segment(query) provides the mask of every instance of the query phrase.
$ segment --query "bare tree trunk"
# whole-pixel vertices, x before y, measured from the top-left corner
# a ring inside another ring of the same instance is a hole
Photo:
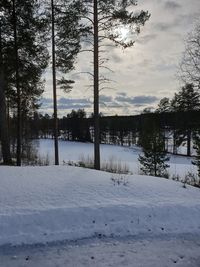
[[[11,155],[10,150],[10,146],[8,130],[7,117],[6,107],[5,90],[5,80],[3,66],[2,44],[1,33],[1,23],[0,25],[0,133],[1,145],[2,149],[3,163],[7,165],[11,165],[12,163]]]
[[[54,2],[55,1],[51,0],[52,16],[52,67],[53,85],[53,93],[54,111],[54,139],[55,157],[55,165],[59,165],[58,145],[58,127],[57,110],[57,102],[56,85],[56,68],[55,63],[56,65],[55,58],[55,24],[54,7]]]
[[[191,156],[191,131],[189,128],[187,131],[187,156]]]
[[[13,23],[14,37],[15,55],[15,62],[16,80],[17,98],[17,166],[21,166],[21,141],[22,137],[21,117],[21,92],[19,84],[19,65],[18,50],[17,31],[17,22],[15,4],[15,0],[12,0],[13,4]]]
[[[96,170],[100,170],[100,135],[99,116],[99,49],[98,30],[98,1],[94,0],[94,12],[93,10],[94,16],[94,167]]]

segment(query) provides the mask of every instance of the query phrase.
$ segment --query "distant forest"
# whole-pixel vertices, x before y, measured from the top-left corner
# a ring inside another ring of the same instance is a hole
[[[142,136],[146,134],[153,127],[157,129],[164,135],[165,141],[165,151],[177,154],[178,147],[184,144],[187,148],[187,155],[190,156],[192,147],[192,140],[198,132],[200,128],[200,123],[199,119],[200,115],[200,110],[196,111],[184,111],[174,112],[152,113],[147,113],[134,116],[100,116],[100,139],[102,144],[115,144],[123,146],[128,146],[137,145],[142,146]],[[94,142],[94,122],[93,117],[86,118],[86,112],[83,110],[73,111],[65,117],[58,119],[59,138],[63,140],[73,141],[90,142]],[[28,139],[47,138],[54,138],[54,126],[53,115],[52,117],[47,114],[43,115],[39,113],[34,113],[33,117],[24,118],[23,123],[23,130],[24,128],[23,136]],[[13,141],[16,140],[17,122],[16,116],[10,119],[11,134]]]

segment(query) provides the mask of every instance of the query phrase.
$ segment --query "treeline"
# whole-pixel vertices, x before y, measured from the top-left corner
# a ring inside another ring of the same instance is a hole
[[[190,157],[192,145],[191,141],[198,132],[200,128],[200,120],[199,122],[200,110],[195,111],[184,111],[142,114],[134,116],[102,116],[100,119],[100,137],[101,143],[108,144],[115,144],[125,146],[138,145],[142,146],[141,137],[150,131],[153,126],[163,132],[165,139],[165,150],[176,154],[179,146],[184,143],[187,143],[187,155]],[[93,130],[94,126],[94,121],[92,117],[86,119],[86,112],[83,110],[73,111],[65,117],[58,119],[59,138],[70,141],[93,142],[94,138]],[[36,112],[33,117],[29,118],[26,122],[24,120],[24,136],[29,139],[46,138],[54,138],[54,127],[53,118],[47,114],[43,115]],[[15,125],[16,118],[13,117],[11,125]],[[15,138],[15,130],[13,126],[12,130],[13,138]],[[188,135],[188,129],[190,129],[190,134]],[[173,150],[169,150],[172,146]]]

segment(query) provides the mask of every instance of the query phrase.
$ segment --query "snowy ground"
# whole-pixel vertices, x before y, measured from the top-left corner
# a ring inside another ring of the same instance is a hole
[[[100,145],[101,153],[101,157],[102,163],[106,161],[114,160],[116,162],[120,162],[129,166],[129,170],[134,174],[140,174],[140,166],[138,161],[138,157],[142,150],[138,147],[125,147],[113,145]],[[59,151],[60,163],[63,164],[63,161],[67,162],[70,161],[78,162],[82,157],[88,158],[87,157],[93,158],[94,145],[90,143],[73,142],[63,141],[59,140]],[[185,156],[179,156],[169,155],[170,159],[169,163],[170,165],[169,172],[171,176],[175,176],[179,175],[183,179],[188,172],[192,173],[196,173],[196,167],[190,163],[192,159]],[[41,140],[36,140],[35,143],[39,148],[39,155],[44,158],[48,155],[51,164],[53,164],[54,152],[54,147],[53,140],[49,139],[43,139]]]
[[[111,179],[112,175],[109,173],[67,166],[49,167],[0,167],[0,245],[8,243],[15,244],[27,243],[28,244],[54,241],[61,240],[71,240],[91,237],[118,236],[125,236],[145,234],[151,233],[155,235],[191,233],[200,234],[200,190],[190,186],[184,189],[182,184],[162,178],[151,177],[147,176],[124,176],[124,180],[126,184],[115,185]],[[118,174],[115,179],[119,179]]]
[[[39,245],[16,247],[0,247],[0,261],[2,267],[21,267],[25,266],[32,267],[64,267],[109,267],[120,267],[124,266],[129,267],[178,267],[200,267],[200,241],[199,236],[186,236],[177,236],[173,237],[167,236],[161,238],[159,237],[137,237],[121,238],[91,239],[69,242],[56,243],[47,245]]]
[[[182,183],[160,178],[137,175],[125,175],[121,176],[99,171],[68,166],[24,167],[10,167],[0,166],[0,267],[7,267],[39,266],[46,267],[110,266],[115,267],[128,266],[169,267],[173,266],[188,267],[200,267],[200,190],[187,185],[185,189]],[[116,159],[126,162],[134,171],[137,164],[138,149],[101,145],[103,159],[105,160],[114,155]],[[93,155],[93,145],[88,144],[60,142],[60,160],[79,160],[80,154]],[[180,157],[172,157],[170,166],[176,166],[176,170],[185,172],[190,164],[189,159]],[[50,141],[48,140],[41,143],[40,152],[46,155],[47,149],[51,158]]]

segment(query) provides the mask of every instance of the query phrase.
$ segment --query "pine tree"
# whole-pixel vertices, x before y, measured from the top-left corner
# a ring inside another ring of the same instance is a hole
[[[8,165],[12,164],[12,162],[10,150],[10,144],[8,128],[7,114],[6,105],[5,86],[5,76],[3,62],[2,40],[2,36],[1,32],[2,22],[3,22],[1,16],[0,18],[0,137],[2,150],[3,162],[4,164]]]
[[[142,11],[134,13],[132,10],[137,4],[137,2],[133,0],[104,0],[100,1],[94,0],[82,0],[84,1],[77,0],[77,3],[82,7],[80,17],[82,20],[87,22],[87,31],[83,31],[87,38],[85,41],[87,45],[91,44],[93,48],[89,50],[93,52],[93,73],[90,73],[93,79],[94,99],[94,168],[98,170],[100,169],[100,140],[99,97],[100,86],[102,85],[107,88],[108,79],[103,76],[101,76],[100,69],[105,60],[100,57],[101,48],[107,46],[109,41],[113,42],[115,46],[119,46],[125,48],[134,46],[134,40],[131,38],[124,40],[122,37],[121,29],[124,27],[129,30],[132,37],[140,33],[140,29],[150,17],[149,13],[142,10]]]
[[[183,112],[198,110],[200,110],[200,96],[199,92],[195,89],[193,84],[191,84],[187,83],[186,85],[182,87],[180,92],[176,93],[174,97],[171,102],[172,110],[176,112],[182,111]],[[191,129],[179,129],[178,133],[179,133],[180,138],[178,139],[181,139],[176,141],[181,144],[185,139],[187,143],[187,156],[191,156],[191,140],[192,134]]]
[[[166,170],[169,166],[166,162],[169,160],[169,156],[168,158],[165,149],[165,142],[164,137],[157,127],[156,126],[153,121],[149,120],[149,121],[144,122],[144,127],[142,133],[140,137],[140,144],[142,147],[143,151],[143,155],[139,155],[139,159],[138,159],[141,165],[141,170],[144,174],[149,175],[156,176],[165,177],[167,173]]]
[[[34,111],[38,106],[38,100],[43,90],[43,85],[41,79],[42,73],[47,66],[48,60],[47,40],[46,35],[48,29],[47,26],[47,18],[42,10],[39,2],[35,0],[11,0],[13,1],[4,0],[1,6],[4,16],[4,22],[1,28],[1,33],[3,57],[3,65],[5,76],[4,80],[6,97],[13,113],[15,113],[17,108],[18,118],[17,159],[17,165],[21,165],[21,141],[22,131],[21,127],[22,123],[22,115],[25,116],[29,113]]]
[[[157,107],[156,112],[160,113],[165,112],[170,112],[171,110],[171,106],[170,99],[166,97],[165,97],[161,99],[158,105],[158,109]]]
[[[68,72],[74,68],[74,63],[76,56],[80,49],[80,33],[83,33],[82,25],[79,25],[80,16],[80,5],[78,1],[71,2],[67,2],[64,0],[59,0],[57,1],[51,0],[51,14],[52,36],[52,65],[53,87],[53,92],[54,114],[54,136],[55,158],[55,165],[59,165],[58,140],[58,129],[57,106],[57,87],[64,90],[65,92],[69,92],[72,88],[74,81],[70,80],[65,77]],[[62,77],[57,78],[57,69],[62,73]]]
[[[196,90],[195,89],[193,84],[192,83],[188,83],[184,86],[182,87],[180,92],[176,93],[174,97],[171,102],[172,110],[175,111],[187,111],[200,110],[200,95],[198,91]]]

